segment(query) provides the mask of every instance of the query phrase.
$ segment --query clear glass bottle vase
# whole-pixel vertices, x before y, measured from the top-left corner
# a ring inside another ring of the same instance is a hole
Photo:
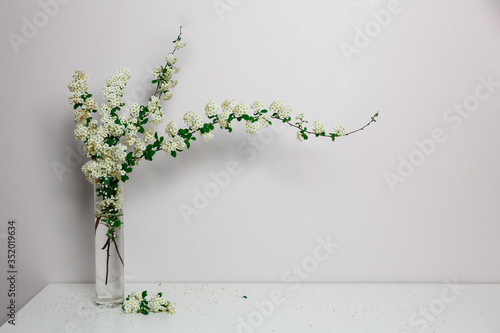
[[[122,182],[110,177],[105,177],[94,182],[95,221],[95,282],[96,296],[95,300],[97,305],[117,306],[124,302],[124,255],[123,251],[124,247],[123,198],[123,187]]]

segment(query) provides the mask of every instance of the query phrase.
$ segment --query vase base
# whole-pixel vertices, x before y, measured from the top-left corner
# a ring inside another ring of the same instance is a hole
[[[96,305],[106,308],[112,308],[121,306],[123,304],[124,300],[122,297],[118,298],[100,298],[96,297],[95,300]]]

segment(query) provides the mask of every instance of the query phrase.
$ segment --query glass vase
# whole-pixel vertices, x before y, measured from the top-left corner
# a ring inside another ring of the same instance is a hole
[[[96,295],[95,300],[97,305],[114,306],[120,305],[124,300],[124,255],[123,251],[124,245],[123,237],[124,233],[123,212],[123,187],[122,182],[110,177],[105,177],[94,182],[95,212],[95,285]]]

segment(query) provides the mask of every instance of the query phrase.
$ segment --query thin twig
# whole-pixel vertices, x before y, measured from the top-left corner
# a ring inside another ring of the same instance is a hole
[[[109,265],[110,249],[110,245],[109,240],[108,238],[107,245],[107,254],[106,269],[106,273],[105,284],[106,286],[108,281]]]
[[[101,218],[100,216],[96,219],[95,228],[95,235]]]
[[[157,86],[153,95],[156,96],[160,87],[160,83],[158,80]],[[182,34],[182,26],[180,26],[180,29],[179,34],[177,38],[177,40],[179,40]],[[170,53],[173,55],[177,49],[177,44],[174,48],[174,50]]]
[[[124,264],[124,262],[120,254],[117,243],[116,244],[116,239],[114,235],[114,233],[111,229],[111,232],[112,240],[115,246],[116,251],[119,257],[122,264],[123,266]]]
[[[363,130],[372,123],[377,121],[375,119],[379,114],[378,110],[377,113],[372,117],[371,118],[370,122],[369,122],[364,126],[358,129],[347,133],[342,135],[342,136],[346,136],[357,132]]]

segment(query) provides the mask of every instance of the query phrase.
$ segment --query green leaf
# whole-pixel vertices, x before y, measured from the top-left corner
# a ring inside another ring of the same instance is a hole
[[[122,182],[124,182],[130,179],[129,178],[127,175],[122,175],[121,178]]]
[[[113,224],[113,227],[118,228],[121,226],[121,221],[118,219],[116,219]]]
[[[189,149],[191,144],[190,145],[190,141],[188,139],[184,141],[186,145],[187,149]]]
[[[307,141],[308,137],[303,131],[302,133],[302,137],[303,137],[305,141],[306,139]]]
[[[262,113],[267,113],[268,111],[269,110],[265,110],[265,109],[260,112]]]
[[[177,152],[175,151],[171,151],[171,156],[175,158],[177,156]]]
[[[147,291],[143,291],[142,293],[142,297],[144,300],[147,296]]]
[[[150,81],[152,82],[150,83],[155,84],[159,81],[155,79],[155,80]]]

